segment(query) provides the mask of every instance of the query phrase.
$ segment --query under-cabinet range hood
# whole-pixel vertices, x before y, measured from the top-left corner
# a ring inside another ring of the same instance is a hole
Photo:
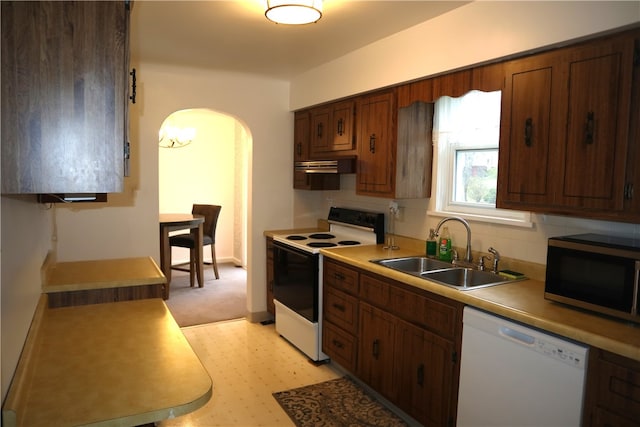
[[[317,174],[344,174],[355,173],[355,158],[341,158],[343,159],[323,160],[319,160],[299,161],[295,162],[295,171]]]

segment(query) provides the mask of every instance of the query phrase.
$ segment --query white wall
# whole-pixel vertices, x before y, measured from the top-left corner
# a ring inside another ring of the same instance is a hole
[[[438,17],[391,36],[295,77],[291,83],[291,108],[295,109],[431,75],[546,46],[627,25],[640,22],[640,1],[566,1],[562,2],[532,1],[475,1]]]
[[[21,351],[39,298],[41,294],[40,268],[51,246],[52,226],[52,215],[50,210],[46,210],[45,206],[35,203],[35,195],[1,197],[1,276],[0,280],[1,288],[1,314],[0,347],[2,351],[0,359],[1,363],[1,379],[2,401],[6,394]]]

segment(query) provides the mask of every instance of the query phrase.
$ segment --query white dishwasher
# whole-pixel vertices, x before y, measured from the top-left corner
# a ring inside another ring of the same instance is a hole
[[[457,427],[493,427],[504,426],[567,427],[580,426],[588,348],[578,344],[470,307],[464,307],[463,330]]]

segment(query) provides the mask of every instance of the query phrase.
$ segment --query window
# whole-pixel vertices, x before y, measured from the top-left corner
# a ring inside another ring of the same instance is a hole
[[[496,202],[501,101],[501,91],[489,92],[472,91],[460,98],[442,97],[435,104],[433,137],[436,153],[436,196],[435,211],[431,214],[450,215],[459,215],[468,218],[526,226],[530,226],[530,214],[526,212],[496,209]]]

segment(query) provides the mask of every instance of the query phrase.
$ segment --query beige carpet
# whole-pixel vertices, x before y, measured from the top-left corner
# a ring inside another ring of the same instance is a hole
[[[171,313],[180,327],[190,326],[246,317],[246,270],[238,267],[231,263],[218,264],[220,279],[216,280],[211,265],[204,265],[205,284],[203,288],[198,287],[197,282],[192,289],[189,284],[189,273],[176,270],[172,270],[172,279],[169,299],[165,301]]]

